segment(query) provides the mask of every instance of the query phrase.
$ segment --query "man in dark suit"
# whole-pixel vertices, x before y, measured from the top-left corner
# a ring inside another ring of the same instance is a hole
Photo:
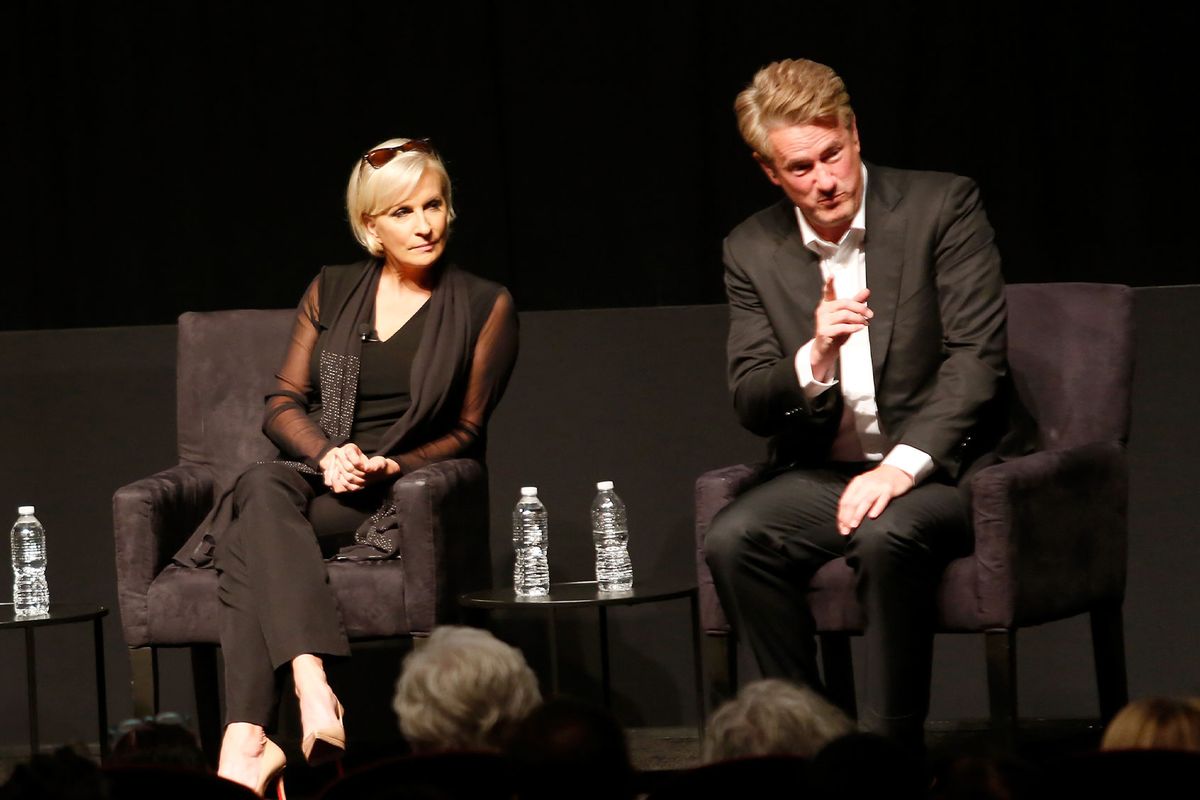
[[[762,68],[736,102],[739,128],[769,180],[783,190],[785,200],[750,217],[730,234],[725,243],[726,281],[731,318],[728,348],[731,389],[739,419],[751,431],[771,438],[769,476],[721,512],[713,521],[704,546],[723,606],[766,674],[820,685],[804,587],[822,564],[844,554],[856,573],[858,594],[867,615],[866,693],[859,717],[867,728],[919,744],[928,707],[935,589],[944,563],[972,549],[967,495],[959,489],[970,471],[986,461],[1002,430],[997,398],[1005,379],[1005,309],[999,256],[974,182],[949,174],[895,170],[862,163],[856,122],[842,80],[829,68],[813,62],[788,60]]]

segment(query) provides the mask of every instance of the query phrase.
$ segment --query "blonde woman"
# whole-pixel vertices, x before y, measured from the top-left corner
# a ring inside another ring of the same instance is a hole
[[[371,149],[355,163],[347,190],[347,208],[352,232],[371,257],[355,264],[324,268],[302,296],[276,386],[267,397],[264,430],[280,451],[279,461],[254,465],[242,473],[177,559],[194,567],[211,563],[219,572],[221,644],[225,662],[227,715],[218,773],[262,793],[284,767],[283,751],[268,738],[279,699],[278,680],[286,669],[293,675],[303,728],[302,751],[311,763],[337,758],[345,747],[342,707],[325,678],[324,659],[350,655],[322,558],[386,558],[395,554],[396,521],[388,487],[400,476],[437,460],[484,457],[484,429],[513,369],[517,348],[517,321],[511,297],[504,288],[448,264],[443,257],[454,215],[449,177],[433,146],[424,139],[391,139]]]

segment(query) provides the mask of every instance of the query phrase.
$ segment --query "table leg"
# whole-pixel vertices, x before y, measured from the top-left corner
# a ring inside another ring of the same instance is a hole
[[[691,612],[691,625],[693,649],[694,679],[697,709],[699,734],[702,740],[705,733],[706,723],[702,661],[701,638],[698,591],[693,591],[689,596]]]
[[[109,753],[108,725],[105,664],[105,655],[103,637],[102,617],[97,617],[94,621],[94,644],[96,681],[99,745],[102,757],[106,758]]]
[[[37,689],[36,658],[34,631],[33,627],[26,627],[25,631],[28,708],[31,755],[37,755],[39,748]]]
[[[559,693],[559,675],[558,652],[556,637],[556,617],[554,608],[550,606],[548,618],[548,638],[550,653],[551,679],[551,686],[552,696],[558,697]]]
[[[611,687],[607,617],[607,608],[602,605],[598,607],[600,636],[600,650],[602,674],[603,701],[605,709],[611,709]]]

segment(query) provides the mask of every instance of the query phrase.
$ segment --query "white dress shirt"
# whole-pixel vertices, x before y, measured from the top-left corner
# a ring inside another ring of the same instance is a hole
[[[843,399],[843,416],[830,451],[830,460],[840,462],[880,461],[905,471],[917,484],[934,470],[934,462],[927,453],[908,445],[898,444],[885,456],[883,452],[886,442],[880,431],[868,328],[864,328],[848,336],[838,355],[840,380],[825,382],[816,379],[812,372],[811,352],[813,345],[812,339],[798,350],[795,357],[795,368],[802,391],[811,399],[839,384]],[[835,294],[838,299],[850,298],[867,286],[867,268],[865,248],[865,201],[860,206],[848,230],[837,243],[827,242],[818,235],[797,207],[796,214],[805,246],[819,256],[822,284],[832,276]],[[867,171],[862,166],[862,185],[864,198],[867,184]]]

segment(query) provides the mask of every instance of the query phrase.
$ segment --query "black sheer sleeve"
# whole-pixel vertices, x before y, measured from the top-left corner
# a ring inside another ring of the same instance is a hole
[[[294,324],[282,365],[276,376],[276,387],[267,395],[263,431],[268,437],[287,457],[302,461],[314,468],[318,468],[318,461],[332,445],[319,426],[309,415],[310,401],[315,391],[310,366],[313,352],[317,345],[319,333],[319,278],[312,281],[298,305]]]
[[[513,301],[509,293],[502,289],[497,297],[476,341],[466,390],[458,421],[448,433],[403,453],[392,453],[387,456],[399,465],[404,474],[430,463],[457,457],[470,452],[484,430],[491,414],[502,395],[515,363],[518,347],[518,322]]]

